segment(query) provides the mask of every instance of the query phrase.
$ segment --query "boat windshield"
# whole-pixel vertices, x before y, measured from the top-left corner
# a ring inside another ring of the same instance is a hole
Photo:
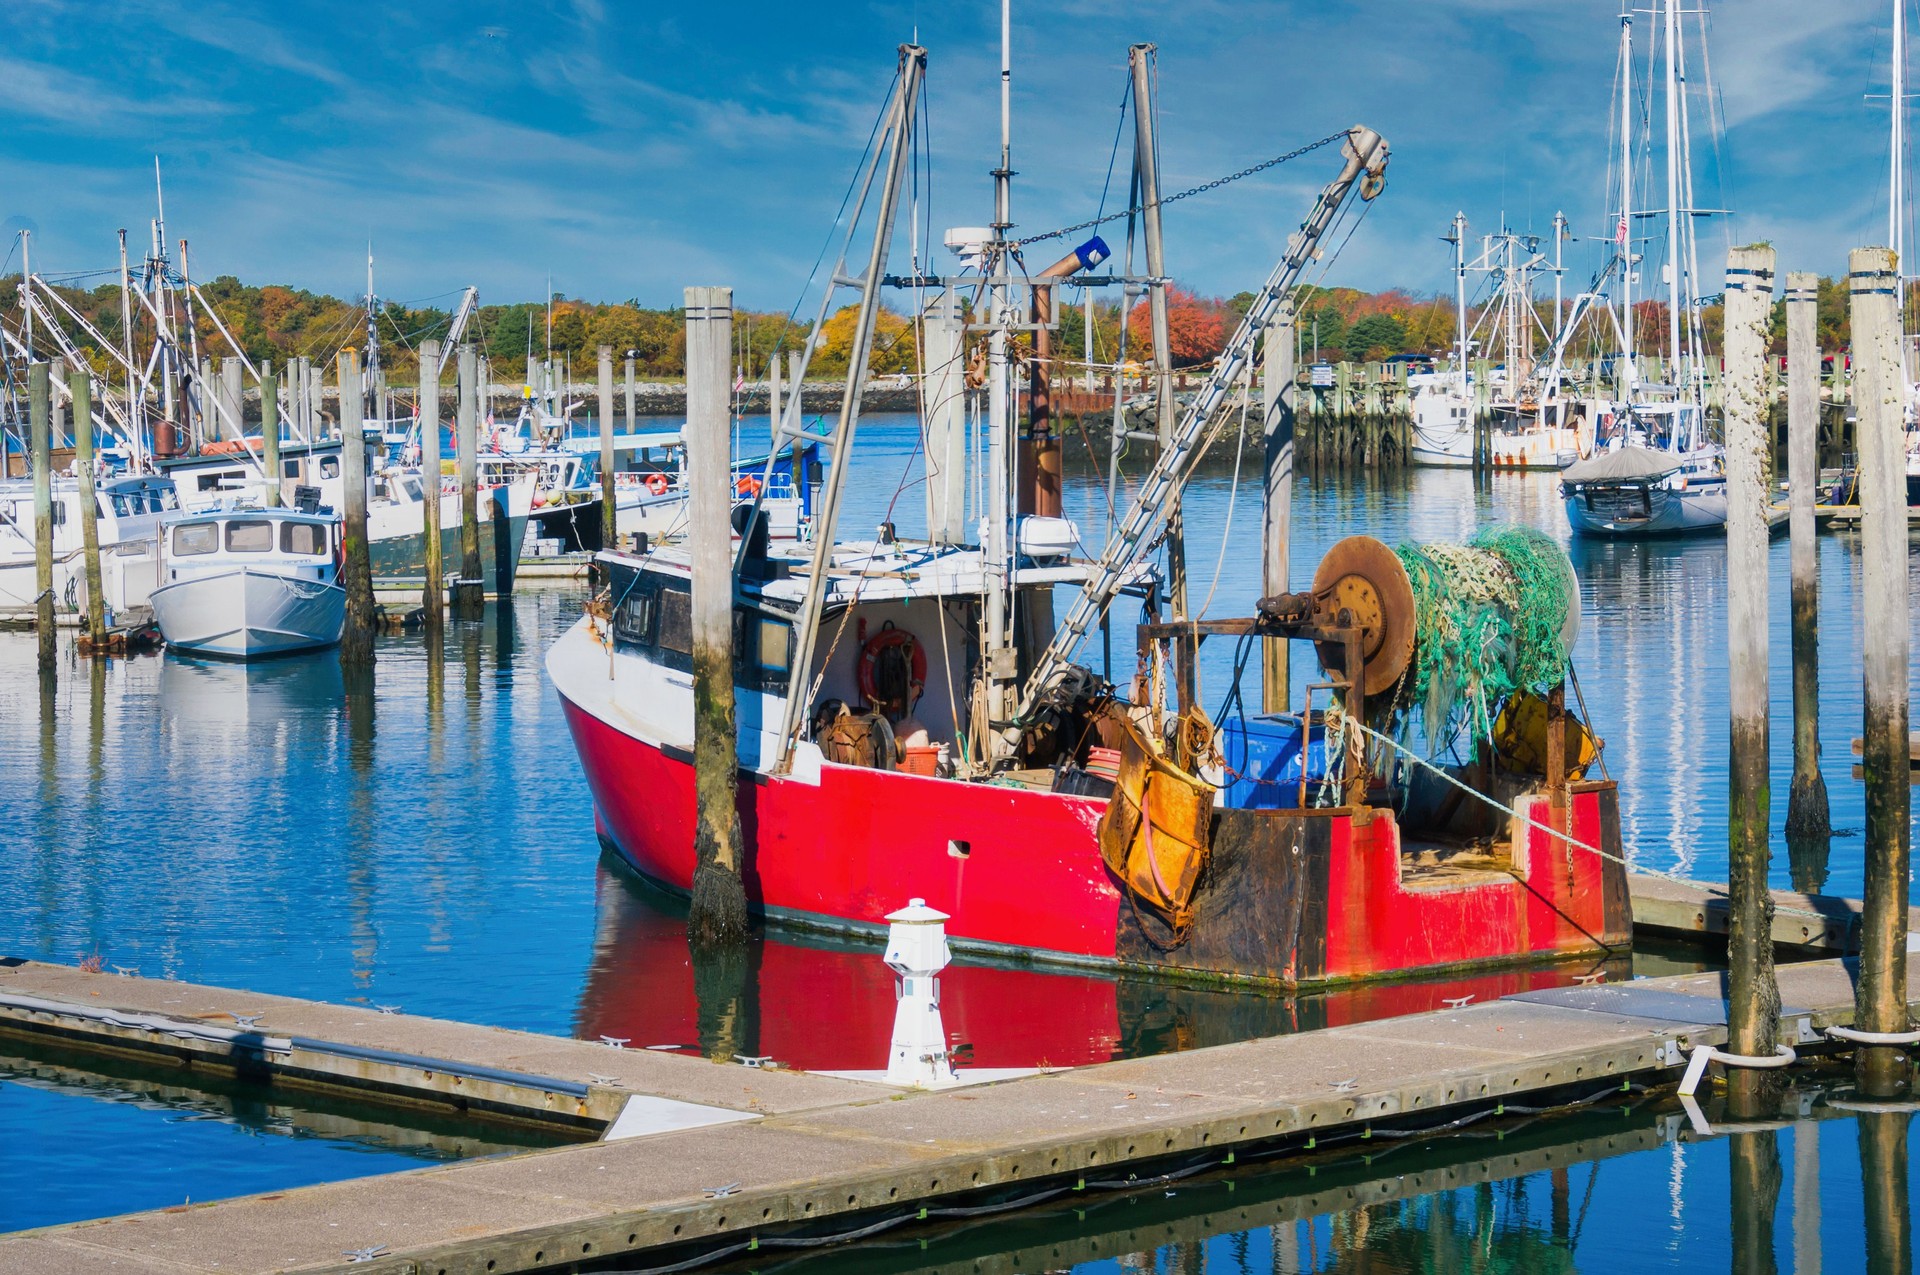
[[[253,553],[272,552],[274,540],[272,523],[264,519],[234,520],[227,524],[226,545],[228,551]]]
[[[216,522],[182,524],[173,529],[172,553],[177,557],[201,555],[217,552],[220,542],[219,527]]]
[[[316,556],[328,553],[328,538],[325,526],[317,523],[289,521],[281,523],[281,550],[286,554]]]

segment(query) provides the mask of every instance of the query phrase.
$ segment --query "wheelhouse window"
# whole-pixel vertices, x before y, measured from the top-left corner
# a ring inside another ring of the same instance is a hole
[[[337,456],[325,456],[319,460],[319,471],[322,478],[334,478],[340,475],[340,462]]]
[[[317,523],[288,521],[281,524],[281,551],[291,555],[319,556],[328,553],[328,538],[326,525]]]
[[[220,536],[218,523],[193,523],[177,526],[173,529],[172,552],[175,557],[193,556],[214,553],[219,549]]]
[[[637,592],[622,601],[614,614],[614,629],[616,640],[649,646],[654,640],[654,628],[657,610],[656,595],[650,592]]]
[[[300,463],[297,459],[283,461],[282,465],[283,477],[289,479],[298,479],[300,475]]]
[[[227,524],[226,547],[229,552],[271,552],[274,544],[273,524],[266,520],[234,520]]]

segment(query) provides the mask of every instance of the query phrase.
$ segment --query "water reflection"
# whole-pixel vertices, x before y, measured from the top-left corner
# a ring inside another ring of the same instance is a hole
[[[852,1245],[761,1270],[868,1275],[946,1272],[1127,1271],[1294,1275],[1303,1272],[1391,1272],[1395,1275],[1669,1269],[1801,1272],[1910,1269],[1906,1110],[1855,1114],[1846,1089],[1791,1090],[1770,1117],[1697,1135],[1672,1101],[1624,1100],[1545,1120],[1495,1122],[1466,1133],[1413,1141],[1357,1143],[1351,1150],[1270,1161],[1126,1195],[1075,1194],[1070,1204],[924,1228],[903,1240]],[[1710,1103],[1710,1121],[1726,1114]]]
[[[651,889],[608,860],[600,866],[594,950],[573,1030],[580,1038],[616,1037],[639,1047],[668,1047],[712,1057],[767,1055],[790,1067],[820,1070],[883,1066],[895,1008],[893,979],[875,945],[779,930],[763,932],[736,960],[692,955],[687,944],[684,902]],[[941,1007],[950,1042],[963,1065],[990,1067],[1071,1066],[1201,1047],[1442,1008],[1445,1001],[1465,996],[1484,1000],[1539,987],[1564,986],[1601,969],[1614,981],[1698,965],[1644,952],[1633,956],[1295,995],[1216,988],[1092,973],[1062,973],[968,959],[949,967],[941,979]]]

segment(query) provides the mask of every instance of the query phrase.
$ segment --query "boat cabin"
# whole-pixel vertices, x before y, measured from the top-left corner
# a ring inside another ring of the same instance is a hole
[[[340,520],[337,514],[245,506],[189,514],[166,520],[163,526],[162,584],[245,568],[295,578],[332,583],[339,571]]]

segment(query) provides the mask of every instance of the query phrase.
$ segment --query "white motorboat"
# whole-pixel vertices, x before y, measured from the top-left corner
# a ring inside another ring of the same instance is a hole
[[[341,640],[347,598],[339,577],[340,518],[337,514],[275,508],[241,507],[181,515],[162,523],[161,583],[150,598],[163,638],[176,649],[246,660],[330,646]]]

